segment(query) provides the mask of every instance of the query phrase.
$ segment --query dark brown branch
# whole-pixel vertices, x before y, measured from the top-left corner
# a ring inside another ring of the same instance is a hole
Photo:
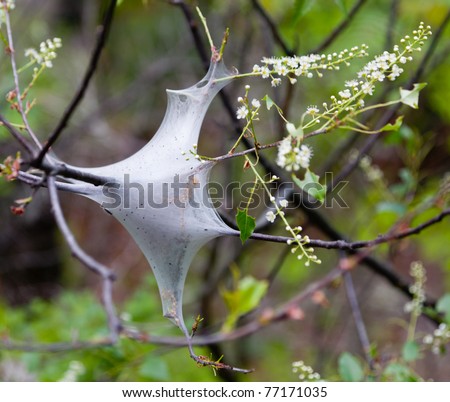
[[[360,9],[366,2],[368,0],[358,0],[354,5],[346,17],[331,33],[321,44],[311,51],[311,53],[320,53],[336,40],[339,36],[345,29],[353,19],[356,14]]]
[[[399,10],[399,0],[391,0],[391,3],[389,12],[389,16],[386,29],[386,37],[385,48],[387,49],[391,49],[393,45],[394,29],[398,18]]]
[[[112,283],[115,279],[114,274],[105,266],[97,261],[82,250],[68,226],[61,209],[54,176],[47,176],[47,182],[53,214],[57,224],[66,242],[70,249],[72,256],[79,260],[89,269],[101,277],[103,281],[103,288],[102,297],[104,306],[108,319],[110,331],[111,342],[115,343],[118,339],[119,334],[121,327],[120,321],[116,313],[112,298]]]
[[[0,119],[1,125],[3,125],[9,132],[14,138],[31,157],[33,157],[35,153],[35,150],[32,144],[17,130],[0,114]]]
[[[196,48],[199,55],[205,71],[209,69],[210,57],[208,53],[205,49],[205,45],[204,43],[198,27],[198,24],[194,16],[190,7],[186,4],[184,0],[169,0],[169,3],[178,6],[182,11],[187,22],[188,22],[191,34]]]
[[[425,229],[443,220],[446,216],[450,215],[450,209],[446,209],[433,218],[413,228],[397,233],[389,233],[368,241],[364,241],[350,242],[346,240],[324,241],[325,240],[312,239],[308,244],[312,247],[328,249],[336,249],[346,251],[352,251],[363,248],[370,248],[380,244],[389,242],[395,240],[399,240],[419,233]],[[259,240],[282,243],[286,243],[288,240],[292,240],[292,237],[282,236],[277,236],[259,233],[254,233],[249,237],[252,239]],[[237,231],[237,236],[240,234]]]
[[[288,56],[294,56],[295,52],[289,48],[285,42],[282,38],[278,30],[277,26],[262,6],[258,0],[251,0],[252,3],[255,9],[261,16],[269,28],[276,43],[282,48],[284,53]]]
[[[39,154],[35,162],[36,167],[40,164],[52,145],[56,142],[85,95],[86,91],[97,68],[99,60],[106,43],[112,22],[117,2],[117,0],[111,0],[107,10],[102,24],[99,28],[97,39],[91,58],[79,87],[72,100],[68,106],[58,124],[47,140]]]

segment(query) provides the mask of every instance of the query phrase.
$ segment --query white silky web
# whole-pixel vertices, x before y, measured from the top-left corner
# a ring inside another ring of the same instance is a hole
[[[122,161],[107,166],[96,168],[84,168],[80,170],[96,175],[110,178],[111,183],[101,186],[83,185],[77,191],[98,203],[120,221],[132,236],[146,257],[155,275],[161,297],[164,316],[170,319],[187,335],[182,312],[182,297],[186,275],[193,258],[201,246],[213,238],[236,232],[224,223],[213,206],[207,194],[207,185],[213,162],[202,162],[192,157],[188,159],[181,152],[190,150],[197,143],[204,116],[213,98],[230,81],[225,79],[231,75],[221,61],[212,63],[206,76],[197,84],[189,88],[181,90],[167,90],[168,104],[164,119],[154,138],[138,152]]]

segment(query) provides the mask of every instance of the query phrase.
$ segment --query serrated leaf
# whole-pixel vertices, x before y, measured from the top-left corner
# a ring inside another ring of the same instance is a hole
[[[402,352],[403,359],[407,362],[411,362],[417,360],[420,356],[420,352],[419,345],[414,341],[408,341],[403,345]]]
[[[391,131],[398,131],[400,128],[402,124],[403,120],[403,116],[399,116],[396,120],[394,124],[389,123],[384,126],[379,130],[380,132]]]
[[[412,90],[408,90],[401,88],[400,89],[400,102],[409,106],[415,109],[418,109],[419,92],[428,84],[424,83],[418,83],[414,85]]]
[[[436,310],[439,312],[444,314],[444,321],[450,324],[450,293],[447,293],[439,299],[436,305]]]
[[[229,312],[229,314],[224,324],[223,328],[225,332],[231,331],[235,326],[239,317],[251,311],[258,306],[261,300],[266,294],[268,287],[268,282],[265,280],[259,280],[250,276],[246,276],[238,281],[235,289],[226,291],[222,291],[222,295]]]
[[[265,95],[262,99],[266,104],[267,110],[270,110],[275,104],[273,100],[267,95]]]
[[[311,196],[313,197],[321,203],[325,200],[326,192],[326,187],[319,183],[319,176],[312,172],[308,169],[305,174],[304,180],[301,180],[294,175],[291,176],[296,185]]]
[[[255,218],[249,215],[246,210],[242,210],[238,208],[236,216],[236,222],[238,227],[240,231],[240,237],[243,244],[250,237],[254,230],[256,226],[256,222]]]
[[[364,371],[360,362],[357,358],[348,352],[345,352],[340,355],[338,362],[338,367],[339,373],[343,381],[354,382],[362,381],[364,377]]]

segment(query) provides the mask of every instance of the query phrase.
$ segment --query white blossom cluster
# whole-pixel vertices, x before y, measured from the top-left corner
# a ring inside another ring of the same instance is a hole
[[[307,365],[302,361],[297,361],[292,363],[292,372],[298,374],[298,376],[300,381],[310,381],[308,382],[320,381],[321,378],[319,373],[313,371],[312,367],[311,367]]]
[[[431,334],[427,334],[423,339],[423,344],[430,345],[433,353],[437,355],[444,351],[445,344],[450,343],[450,329],[448,324],[443,323]]]
[[[414,284],[410,286],[409,290],[414,298],[404,306],[404,311],[418,316],[421,314],[424,301],[425,301],[425,291],[426,273],[422,263],[417,261],[412,263],[410,269],[410,274],[414,279]]]
[[[296,171],[301,168],[308,169],[310,165],[310,161],[313,154],[312,149],[307,145],[303,144],[299,145],[297,140],[290,136],[286,136],[280,143],[278,147],[278,153],[276,163],[287,171]]]
[[[307,247],[310,242],[310,239],[308,235],[303,236],[299,233],[301,233],[303,229],[301,226],[292,227],[288,226],[287,225],[286,230],[291,232],[295,237],[287,240],[287,245],[291,246],[292,244],[291,253],[293,254],[297,253],[300,249],[301,252],[297,255],[297,259],[300,260],[304,257],[306,257],[305,266],[309,266],[311,261],[317,264],[321,264],[322,262],[314,253],[314,247]]]
[[[338,92],[338,96],[331,96],[332,104],[330,108],[325,102],[323,106],[327,112],[333,112],[340,110],[350,111],[364,107],[364,102],[363,98],[367,95],[371,96],[374,92],[376,83],[387,79],[394,82],[404,71],[401,66],[413,60],[411,54],[415,51],[421,51],[424,42],[432,34],[430,26],[425,27],[422,22],[417,30],[413,31],[413,38],[408,35],[400,40],[400,45],[395,45],[392,52],[386,51],[369,62],[357,73],[357,79],[346,81],[344,89]]]
[[[53,67],[52,59],[53,61],[57,56],[56,49],[61,48],[62,46],[62,42],[60,38],[55,38],[51,39],[48,39],[40,44],[38,52],[35,48],[30,48],[25,51],[25,56],[36,62],[42,66],[49,68]]]
[[[281,77],[287,76],[292,84],[296,83],[296,77],[303,77],[312,78],[315,72],[320,78],[322,75],[321,70],[339,70],[339,65],[343,63],[350,65],[349,61],[356,57],[362,57],[367,55],[367,45],[362,45],[361,47],[355,46],[349,50],[345,49],[339,53],[326,54],[314,54],[301,56],[285,57],[265,57],[260,61],[264,64],[262,66],[255,64],[253,68],[253,74],[260,76],[265,79],[271,77],[271,85],[275,87],[281,84]]]
[[[240,105],[237,109],[236,114],[237,119],[242,119],[253,120],[257,117],[260,106],[261,108],[261,104],[258,99],[254,98],[249,103],[248,94],[251,86],[247,85],[245,87],[246,92],[244,97],[238,97],[237,100]]]

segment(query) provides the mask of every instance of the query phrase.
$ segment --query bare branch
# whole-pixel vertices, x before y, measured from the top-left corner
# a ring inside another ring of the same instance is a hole
[[[352,312],[359,339],[367,361],[369,365],[372,369],[374,363],[372,358],[370,354],[370,343],[368,335],[362,316],[354,286],[351,274],[351,272],[347,272],[343,275],[344,279],[345,287],[347,296]]]
[[[0,121],[2,124],[19,143],[24,149],[31,157],[34,156],[35,152],[33,145],[24,137],[22,136],[20,132],[15,129],[0,113]]]
[[[111,340],[114,344],[118,339],[121,326],[120,321],[116,313],[112,298],[112,283],[115,279],[114,275],[107,267],[100,263],[84,252],[78,244],[74,236],[70,230],[64,217],[61,208],[55,182],[54,176],[48,176],[47,181],[52,209],[57,224],[65,240],[71,251],[72,255],[85,265],[89,269],[101,277],[103,281],[103,292],[102,296],[104,307],[106,311],[109,323]]]
[[[27,131],[30,136],[38,148],[41,149],[42,147],[41,143],[37,138],[30,126],[28,121],[27,116],[24,110],[22,102],[22,97],[20,87],[19,76],[16,63],[15,57],[15,53],[10,20],[7,3],[3,3],[5,19],[5,23],[7,32],[8,42],[8,52],[10,56],[11,63],[15,86],[16,97],[18,106],[19,112],[24,123]]]
[[[71,117],[76,110],[83,98],[91,80],[97,68],[102,51],[105,46],[112,22],[117,2],[117,0],[111,0],[105,15],[103,23],[99,28],[99,32],[95,46],[89,63],[87,69],[78,89],[55,129],[49,137],[36,160],[35,164],[39,165],[42,161],[48,151],[57,140],[68,123]]]
[[[169,3],[179,7],[182,11],[189,26],[192,37],[196,48],[199,55],[205,71],[207,71],[209,67],[210,59],[209,53],[205,49],[205,45],[200,32],[198,28],[198,24],[190,7],[186,4],[184,0],[169,0]]]
[[[380,244],[402,239],[419,233],[425,229],[443,220],[446,216],[450,215],[450,209],[446,209],[433,218],[413,228],[397,233],[389,233],[380,236],[375,239],[364,241],[351,242],[344,240],[327,241],[315,239],[311,239],[308,245],[312,247],[328,249],[335,249],[347,251],[351,251],[363,248],[370,248]],[[293,238],[285,236],[277,236],[259,233],[253,233],[250,237],[251,239],[267,241],[281,243],[285,243]],[[239,232],[235,235],[239,237]]]
[[[258,0],[251,0],[254,7],[261,16],[268,26],[271,32],[274,39],[283,50],[284,53],[288,56],[294,56],[295,52],[289,48],[285,42],[282,38],[278,30],[277,26],[262,6]]]
[[[393,44],[394,30],[395,24],[398,18],[399,10],[399,0],[391,0],[391,4],[389,14],[388,22],[386,28],[386,37],[385,48],[388,49],[392,48]]]

